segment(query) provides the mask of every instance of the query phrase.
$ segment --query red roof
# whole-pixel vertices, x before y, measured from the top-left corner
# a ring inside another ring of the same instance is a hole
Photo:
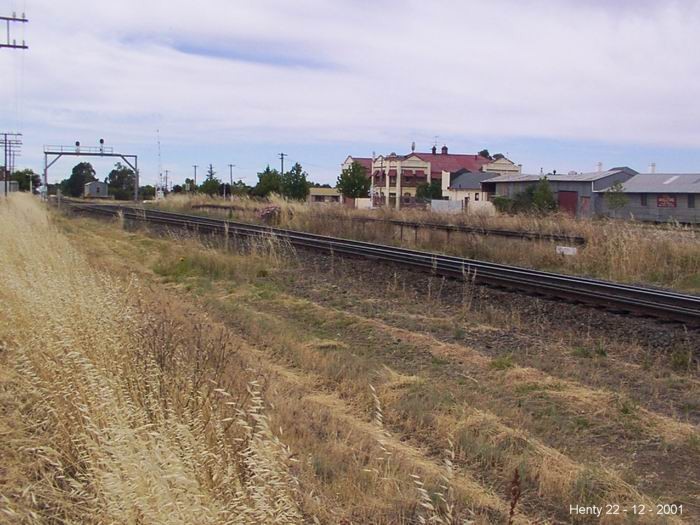
[[[423,161],[431,163],[431,175],[435,178],[434,174],[440,175],[442,171],[455,172],[464,169],[471,172],[478,172],[485,165],[492,161],[478,155],[456,154],[443,154],[439,152],[435,154],[429,153],[413,153],[405,155],[388,156],[384,158],[394,158],[404,160],[412,156],[417,156]],[[372,159],[366,158],[352,157],[353,161],[357,162],[367,169],[368,174],[371,173]],[[417,170],[415,176],[423,176],[422,170]],[[395,175],[395,170],[392,175]]]
[[[492,161],[478,155],[454,154],[445,154],[439,153],[435,154],[429,153],[413,153],[422,160],[431,163],[431,173],[440,173],[443,171],[454,172],[463,169],[473,172],[479,171],[482,166]]]
[[[356,162],[362,166],[367,169],[368,173],[371,171],[372,159],[370,158],[366,158],[352,157],[353,161]]]

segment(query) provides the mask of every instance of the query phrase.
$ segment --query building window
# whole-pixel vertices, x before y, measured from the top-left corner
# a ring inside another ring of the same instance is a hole
[[[475,193],[474,201],[475,199],[475,201],[479,201],[480,196],[479,193]]]
[[[641,194],[641,206],[646,206],[648,205],[647,198],[647,194]]]
[[[695,208],[695,194],[688,194],[687,198],[688,208]]]

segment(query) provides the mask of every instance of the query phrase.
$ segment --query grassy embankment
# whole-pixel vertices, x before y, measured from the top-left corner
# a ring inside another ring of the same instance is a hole
[[[662,229],[621,221],[576,220],[564,215],[542,217],[525,215],[511,216],[441,215],[418,210],[404,210],[382,209],[374,212],[351,210],[339,207],[300,204],[273,198],[270,204],[280,207],[279,226],[330,235],[445,252],[451,254],[535,268],[590,276],[622,282],[646,283],[700,294],[700,234],[686,227],[670,225]],[[401,229],[391,224],[353,222],[353,218],[366,217],[395,219],[413,222],[432,222],[477,227],[581,236],[587,239],[587,245],[574,258],[555,254],[555,243],[526,241],[500,237],[444,232],[427,229],[415,233],[412,228]],[[258,210],[267,204],[243,198],[232,202],[200,196],[191,197],[175,195],[158,204],[166,209],[224,216],[251,222],[260,222]],[[192,204],[234,205],[233,210],[192,210]]]
[[[76,267],[104,269],[124,284],[134,272],[149,292],[138,294],[143,310],[163,313],[164,319],[176,319],[184,337],[194,330],[193,342],[210,333],[226,334],[236,342],[221,364],[201,362],[197,369],[225,369],[218,382],[233,381],[227,388],[240,406],[248,406],[239,396],[252,377],[258,378],[270,423],[266,442],[276,435],[290,448],[274,462],[285,482],[286,509],[299,509],[308,523],[415,523],[437,517],[448,523],[456,517],[483,523],[507,523],[510,510],[512,482],[517,469],[523,494],[516,506],[515,522],[557,521],[596,524],[602,520],[569,516],[569,505],[684,502],[687,523],[698,516],[697,488],[700,459],[698,426],[681,415],[699,391],[696,368],[676,368],[666,361],[656,362],[652,370],[639,365],[639,356],[603,338],[579,341],[577,348],[554,337],[525,339],[519,353],[510,352],[511,339],[523,337],[496,320],[498,311],[488,315],[470,308],[472,291],[465,286],[461,308],[413,295],[399,277],[379,285],[369,277],[364,281],[338,261],[330,269],[307,267],[302,260],[287,259],[270,246],[245,254],[229,254],[187,239],[152,238],[91,220],[60,220],[68,236],[82,246],[87,258]],[[632,516],[604,516],[603,523],[635,522]],[[638,522],[658,523],[679,521],[645,514]],[[3,358],[12,361],[22,344],[10,344]],[[172,345],[162,337],[159,344],[141,346],[161,352]],[[659,408],[658,396],[671,389],[668,403]],[[104,334],[124,333],[108,322]],[[479,345],[497,335],[496,348]],[[140,476],[140,472],[128,471],[120,479]],[[220,440],[229,446],[233,436],[224,435]],[[155,397],[172,407],[167,395]],[[652,388],[633,388],[648,383]]]
[[[208,325],[170,307],[163,297],[151,293],[139,279],[112,275],[95,267],[54,225],[39,203],[24,195],[0,202],[0,305],[0,522],[9,523],[300,523],[302,514],[296,501],[298,485],[288,469],[290,453],[271,430],[258,377],[246,370],[246,362],[238,357],[239,343],[227,330]]]

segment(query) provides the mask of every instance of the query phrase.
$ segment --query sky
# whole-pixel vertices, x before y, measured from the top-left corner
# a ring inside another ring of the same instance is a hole
[[[446,144],[452,153],[475,153],[482,149],[504,153],[528,173],[596,170],[598,161],[605,167],[628,165],[644,173],[654,161],[659,172],[700,172],[700,0],[623,0],[371,0],[204,0],[196,3],[177,0],[0,0],[0,14],[25,11],[29,24],[12,30],[14,38],[27,40],[27,51],[0,49],[0,131],[22,131],[25,146],[16,166],[42,170],[44,145],[97,145],[100,138],[117,151],[138,155],[142,182],[154,183],[166,168],[175,184],[191,176],[196,163],[200,177],[210,162],[219,176],[228,179],[231,163],[234,177],[252,184],[265,166],[279,167],[279,152],[287,153],[286,166],[299,161],[314,181],[333,184],[346,157],[409,152],[413,141],[421,152]],[[49,170],[49,183],[67,177],[75,161],[65,157]],[[103,178],[114,164],[106,159],[87,159]]]

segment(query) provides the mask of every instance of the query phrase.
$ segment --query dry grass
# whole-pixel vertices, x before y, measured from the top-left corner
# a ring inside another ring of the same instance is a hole
[[[397,244],[510,264],[572,273],[625,282],[647,283],[700,293],[700,240],[696,231],[677,224],[660,229],[624,221],[575,219],[565,215],[541,216],[527,215],[489,217],[476,215],[444,215],[414,209],[400,210],[385,208],[373,211],[357,211],[335,206],[311,205],[288,201],[274,196],[267,202],[243,198],[227,201],[204,196],[171,196],[157,205],[173,211],[192,211],[193,206],[208,204],[229,207],[218,210],[194,210],[198,213],[218,215],[253,222],[260,222],[260,209],[270,205],[279,207],[278,226],[324,234],[390,244]],[[574,258],[555,254],[555,243],[537,242],[490,236],[445,232],[426,229],[401,228],[391,224],[358,222],[354,220],[362,217],[400,220],[419,223],[429,222],[477,227],[581,236],[587,239],[587,244]]]
[[[288,450],[270,429],[259,385],[243,371],[232,371],[226,361],[238,348],[227,332],[213,332],[186,322],[178,323],[142,301],[148,294],[136,280],[127,288],[92,267],[52,225],[46,213],[31,198],[19,196],[1,204],[0,263],[4,269],[0,277],[2,361],[3,440],[0,512],[4,520],[20,523],[300,523],[301,515],[295,500],[296,483],[287,468]]]
[[[625,463],[631,450],[643,463],[628,469],[641,477],[656,471],[658,458],[646,448],[635,449],[630,439],[664,446],[667,460],[688,452],[687,435],[696,436],[698,430],[636,405],[626,397],[522,365],[519,357],[494,359],[462,344],[446,343],[423,332],[424,323],[441,321],[451,331],[455,322],[439,313],[440,282],[428,300],[391,304],[387,320],[380,316],[379,295],[410,301],[399,278],[376,290],[329,279],[325,291],[318,272],[294,260],[292,270],[277,248],[232,253],[191,239],[152,238],[91,220],[61,221],[61,227],[80,243],[89,260],[77,253],[74,263],[103,284],[85,290],[91,296],[106,288],[112,290],[109,303],[123,306],[105,310],[110,317],[102,323],[109,340],[130,351],[105,354],[97,335],[91,336],[90,359],[97,359],[106,371],[114,372],[113,355],[131,355],[138,375],[122,365],[117,378],[144,377],[121,387],[137,414],[146,413],[121,445],[154,433],[158,444],[180,460],[180,472],[196,481],[180,500],[189,505],[226,507],[233,500],[249,513],[240,519],[254,523],[253,514],[270,505],[267,492],[257,500],[256,486],[280,486],[280,506],[299,514],[290,521],[333,524],[508,523],[514,501],[513,523],[553,522],[600,523],[596,520],[570,518],[569,503],[697,501],[685,488],[670,486],[649,494],[649,486],[627,478]],[[18,488],[32,475],[42,487],[50,470],[26,470],[23,443],[29,443],[26,429],[12,429],[13,443],[1,450],[10,458],[12,474],[0,488],[15,512],[34,510]],[[115,454],[101,455],[110,441],[103,439],[90,449],[110,471],[119,471],[117,487],[140,480],[141,472],[124,468],[117,457],[134,458],[114,445]],[[28,392],[32,382],[19,389],[17,365],[4,391],[13,421],[21,420],[25,406],[15,392]],[[128,296],[114,280],[105,280],[91,265],[108,268],[114,276],[137,274],[142,285],[132,280]],[[99,498],[76,500],[85,509],[97,508],[104,522],[113,518]],[[67,322],[68,339],[86,347],[74,333],[92,333],[83,322]],[[463,307],[452,313],[462,319],[471,317],[472,287],[465,286]],[[13,364],[21,349],[16,333],[1,358]],[[224,476],[245,497],[244,501],[215,489]],[[307,271],[313,292],[280,282],[301,277]],[[63,278],[56,290],[71,298],[77,285]],[[596,420],[570,434],[569,430],[584,414]],[[55,435],[43,429],[31,438],[48,444]],[[76,295],[91,313],[97,304],[79,291]],[[125,315],[136,328],[133,338],[123,334]],[[48,492],[62,502],[71,493],[65,488]],[[187,430],[180,440],[169,438],[177,425]],[[357,308],[358,297],[366,298],[370,313]],[[93,436],[76,424],[81,443]],[[71,389],[86,397],[90,391],[71,382]],[[636,423],[631,439],[624,425]],[[120,491],[136,501],[139,492]],[[66,251],[66,240],[51,252]],[[59,298],[41,299],[55,307]],[[618,523],[624,520],[607,517],[602,522]],[[87,318],[99,326],[100,314]],[[50,335],[37,336],[54,346]],[[350,279],[339,268],[337,279]],[[404,318],[406,328],[391,323]],[[650,515],[637,521],[656,523]],[[35,313],[50,318],[44,307]],[[88,488],[103,486],[89,479]],[[65,314],[55,314],[54,326]],[[312,298],[326,296],[328,304]],[[89,405],[91,419],[98,410]],[[260,523],[276,522],[266,516]]]

